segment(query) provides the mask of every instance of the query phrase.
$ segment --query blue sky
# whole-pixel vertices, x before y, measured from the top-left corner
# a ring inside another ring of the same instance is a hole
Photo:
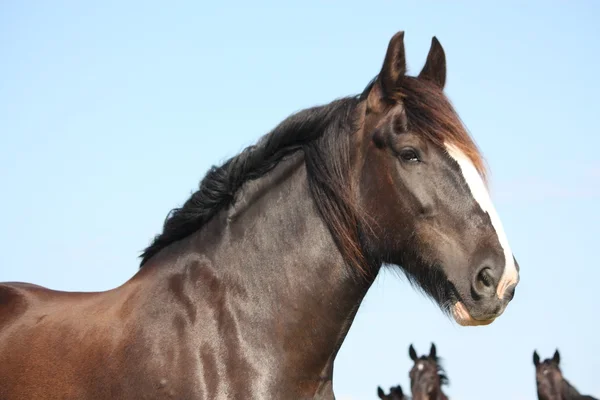
[[[376,398],[376,387],[400,384],[408,391],[409,343],[424,353],[434,340],[452,382],[446,391],[453,398],[466,400],[531,399],[536,398],[532,351],[537,348],[544,359],[560,348],[565,376],[580,390],[600,397],[600,347],[598,340],[600,299],[597,294],[600,277],[597,252],[600,242],[600,170],[598,117],[600,84],[600,3],[592,1],[481,2],[335,1],[255,2],[232,1],[225,3],[136,1],[0,3],[0,211],[0,281],[27,281],[62,290],[102,290],[118,286],[137,271],[139,252],[158,231],[167,212],[185,200],[210,165],[223,161],[260,137],[293,111],[359,92],[379,70],[390,37],[404,29],[409,71],[416,74],[424,63],[432,35],[437,35],[446,51],[448,66],[447,92],[484,154],[491,169],[492,194],[523,273],[512,305],[492,326],[462,329],[443,316],[433,303],[411,288],[400,275],[392,271],[381,273],[366,298],[335,364],[334,387],[339,400]]]

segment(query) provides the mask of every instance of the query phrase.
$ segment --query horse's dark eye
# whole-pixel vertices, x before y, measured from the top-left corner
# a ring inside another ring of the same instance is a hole
[[[417,153],[414,149],[410,148],[406,148],[401,150],[399,155],[400,155],[401,160],[405,162],[411,162],[409,163],[419,162],[420,160]]]

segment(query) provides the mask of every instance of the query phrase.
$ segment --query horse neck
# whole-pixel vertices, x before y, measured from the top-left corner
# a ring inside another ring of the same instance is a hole
[[[439,386],[437,392],[437,397],[435,397],[435,400],[449,400],[449,399],[445,394],[443,391],[441,386]]]
[[[561,384],[561,392],[564,399],[565,400],[572,400],[579,399],[582,397],[581,395],[575,387],[571,385],[569,381],[563,378]]]
[[[538,399],[541,400],[564,400],[563,395],[560,390],[554,390],[552,394],[548,396],[542,393],[541,393],[538,388]]]
[[[358,279],[344,262],[328,229],[320,217],[311,195],[302,154],[297,154],[290,159],[285,160],[265,176],[248,184],[237,194],[234,206],[217,214],[207,225],[191,237],[174,244],[156,256],[139,273],[149,275],[158,284],[179,275],[184,282],[176,284],[184,293],[175,296],[189,298],[187,308],[210,309],[208,315],[199,315],[196,321],[199,327],[208,318],[233,318],[234,339],[244,343],[244,358],[250,353],[266,365],[272,364],[277,366],[276,374],[292,379],[304,380],[310,389],[316,385],[315,391],[330,383],[334,359],[349,329],[360,303],[373,280]]]
[[[441,386],[438,386],[436,390],[431,394],[412,393],[412,400],[449,400],[449,399],[445,394],[443,391]]]
[[[580,395],[578,391],[565,379],[561,375],[560,380],[552,380],[552,393],[549,397],[543,394],[538,391],[538,398],[541,400],[572,400],[579,399]]]

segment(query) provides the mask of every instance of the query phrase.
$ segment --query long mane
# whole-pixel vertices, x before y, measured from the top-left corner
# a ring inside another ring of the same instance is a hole
[[[311,191],[321,215],[334,237],[347,262],[360,268],[364,265],[358,243],[358,215],[354,208],[349,183],[349,161],[351,132],[355,129],[354,111],[359,101],[357,96],[340,99],[326,105],[303,110],[287,118],[254,145],[250,146],[220,166],[213,166],[201,181],[199,187],[181,207],[171,210],[164,222],[163,230],[142,253],[140,267],[145,266],[152,257],[171,244],[183,239],[198,230],[220,211],[230,206],[235,200],[237,191],[247,182],[260,178],[275,167],[284,157],[300,151],[304,153]]]

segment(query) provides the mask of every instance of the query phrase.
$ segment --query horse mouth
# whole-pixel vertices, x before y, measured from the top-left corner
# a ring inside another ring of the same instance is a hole
[[[452,315],[454,319],[459,325],[464,326],[482,326],[491,324],[500,315],[496,315],[490,318],[479,319],[472,316],[457,290],[453,287],[450,293],[451,305],[450,310]]]
[[[454,319],[459,325],[464,326],[482,326],[491,324],[496,318],[485,319],[481,320],[473,318],[462,301],[456,301],[452,307],[452,314]]]

